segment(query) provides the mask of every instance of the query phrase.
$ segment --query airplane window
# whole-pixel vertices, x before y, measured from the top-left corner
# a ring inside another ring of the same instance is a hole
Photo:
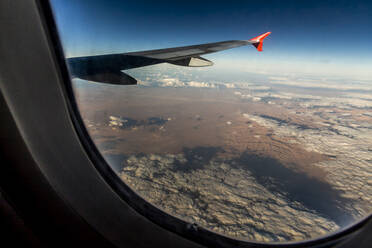
[[[52,5],[78,107],[86,128],[99,151],[119,178],[142,198],[165,213],[220,234],[246,241],[263,242],[286,242],[312,240],[332,234],[349,227],[371,214],[372,197],[372,51],[370,47],[372,36],[370,32],[372,4],[359,1],[103,1],[53,0]]]

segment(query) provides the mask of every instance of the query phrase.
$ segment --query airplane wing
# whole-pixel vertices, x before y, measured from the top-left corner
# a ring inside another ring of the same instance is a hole
[[[263,40],[272,32],[268,32],[249,40],[235,40],[195,45],[154,50],[115,54],[68,58],[67,63],[72,76],[91,81],[113,84],[130,85],[136,84],[137,80],[126,74],[120,71],[135,68],[162,63],[169,63],[182,66],[194,67],[211,66],[213,62],[199,56],[225,50],[250,44],[256,47],[257,51],[262,51]]]

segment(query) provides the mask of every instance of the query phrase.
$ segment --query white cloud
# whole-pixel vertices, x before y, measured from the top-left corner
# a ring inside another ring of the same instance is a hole
[[[158,86],[163,87],[185,87],[185,83],[181,81],[177,78],[162,78],[164,79],[160,79],[159,82],[162,83]]]
[[[192,82],[188,82],[187,85],[187,86],[192,87],[207,88],[216,88],[216,85],[212,83],[201,82],[191,81]]]
[[[294,86],[308,88],[322,88],[326,89],[345,90],[372,90],[372,82],[368,82],[358,81],[359,82],[352,81],[348,82],[344,82],[337,80],[329,80],[322,78],[317,79],[319,80],[313,79],[306,79],[302,78],[302,79],[287,77],[275,77],[272,76],[268,78],[271,84],[282,85]]]

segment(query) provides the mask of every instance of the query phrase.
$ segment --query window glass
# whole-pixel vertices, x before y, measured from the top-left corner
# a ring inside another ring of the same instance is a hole
[[[52,4],[76,98],[85,126],[96,146],[120,179],[147,201],[169,214],[221,234],[250,241],[267,242],[299,241],[313,239],[333,233],[354,224],[371,213],[372,199],[372,34],[368,31],[372,24],[370,16],[372,9],[371,3],[353,1],[99,1],[54,0]],[[134,52],[201,44],[234,40],[214,46],[139,53]],[[273,33],[264,40],[262,53],[246,41],[268,31]],[[217,50],[243,44],[248,45],[222,51]]]

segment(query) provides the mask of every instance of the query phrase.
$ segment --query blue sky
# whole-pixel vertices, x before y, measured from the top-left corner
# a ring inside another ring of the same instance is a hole
[[[243,47],[205,56],[215,62],[217,68],[257,70],[264,69],[273,73],[286,72],[300,73],[305,72],[338,74],[348,76],[360,76],[364,78],[371,78],[372,58],[372,35],[370,31],[372,24],[372,1],[326,1],[285,0],[269,1],[216,1],[144,1],[52,0],[52,4],[65,51],[67,57],[154,49],[237,39],[249,39],[267,31],[273,32],[265,41],[263,54],[256,52],[253,47]]]

